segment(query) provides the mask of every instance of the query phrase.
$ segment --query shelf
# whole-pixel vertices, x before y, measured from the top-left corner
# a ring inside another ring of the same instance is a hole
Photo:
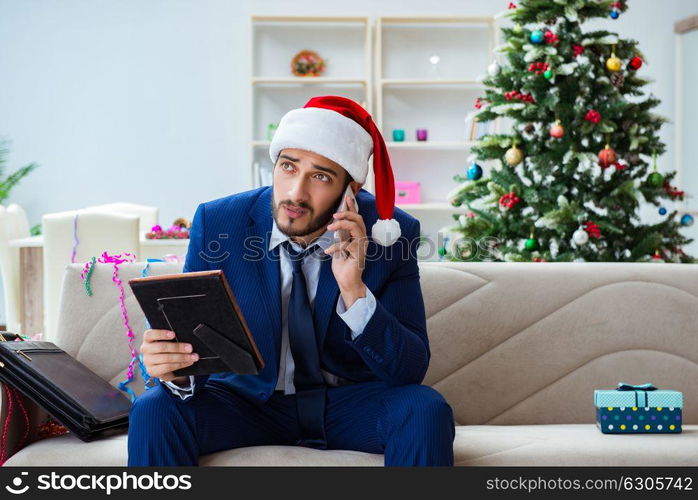
[[[477,24],[493,24],[494,19],[490,17],[463,17],[451,16],[447,17],[431,16],[410,17],[406,16],[404,17],[382,17],[380,21],[384,24],[406,24],[427,25],[432,23],[443,24],[468,24],[472,23]]]
[[[392,141],[390,142],[386,142],[386,147],[394,149],[425,149],[448,150],[469,150],[475,142],[465,141],[412,141],[396,142]]]
[[[334,17],[312,16],[252,16],[251,20],[254,23],[355,23],[368,24],[368,17]]]
[[[310,84],[341,84],[368,85],[368,80],[361,78],[324,77],[255,77],[251,79],[253,85],[260,85],[299,84],[303,85]]]
[[[422,142],[416,141],[392,142],[386,141],[386,146],[390,149],[402,149],[407,150],[414,149],[437,150],[446,150],[467,151],[476,143],[469,141],[426,141]],[[262,140],[256,140],[251,143],[253,148],[261,148],[266,149],[270,147],[271,143],[270,141]]]
[[[483,81],[477,80],[445,79],[380,79],[380,84],[384,86],[424,86],[428,87],[439,86],[449,86],[484,87]]]

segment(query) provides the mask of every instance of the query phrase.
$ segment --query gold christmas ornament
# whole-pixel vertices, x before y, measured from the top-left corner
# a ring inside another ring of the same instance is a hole
[[[507,150],[504,157],[505,161],[509,166],[514,167],[522,162],[524,157],[522,150],[520,149],[515,144]]]
[[[609,71],[616,72],[620,71],[622,67],[622,61],[616,56],[615,51],[615,46],[613,46],[611,57],[606,61],[606,66]]]

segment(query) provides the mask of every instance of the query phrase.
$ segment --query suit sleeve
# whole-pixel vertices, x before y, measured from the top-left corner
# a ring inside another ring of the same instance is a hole
[[[205,236],[204,228],[205,218],[205,208],[203,203],[200,203],[196,211],[190,229],[190,238],[182,273],[208,270],[209,266],[205,258]],[[202,388],[210,375],[195,375],[191,388],[187,388],[186,397],[183,397],[179,394],[169,390],[168,385],[158,379],[161,384],[167,389],[166,393],[170,394],[175,400],[185,403],[192,400],[198,388]]]
[[[403,248],[394,248],[391,257],[400,260],[383,288],[376,295],[376,306],[372,316],[360,335],[353,341],[348,333],[345,339],[358,353],[376,375],[390,385],[420,384],[425,377],[430,358],[430,353],[426,328],[426,316],[420,282],[417,255],[420,233],[420,224],[417,219],[400,239]]]

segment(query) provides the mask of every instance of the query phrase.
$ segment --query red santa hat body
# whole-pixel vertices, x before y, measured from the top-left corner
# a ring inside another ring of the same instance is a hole
[[[400,236],[401,232],[399,224],[393,217],[395,192],[393,175],[389,157],[383,138],[368,112],[359,104],[348,98],[337,96],[321,96],[311,98],[303,108],[291,110],[282,118],[271,142],[269,153],[274,164],[282,150],[289,148],[306,150],[319,154],[339,164],[359,183],[365,183],[369,168],[369,157],[373,154],[376,206],[379,218],[371,229],[371,236],[378,243],[384,246],[391,246]]]

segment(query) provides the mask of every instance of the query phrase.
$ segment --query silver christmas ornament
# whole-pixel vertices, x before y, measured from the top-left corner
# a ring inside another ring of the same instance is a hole
[[[588,241],[589,240],[589,236],[587,232],[581,227],[575,231],[572,236],[572,238],[575,244],[579,246],[585,245]]]
[[[493,77],[499,74],[499,73],[501,69],[499,65],[496,61],[494,61],[488,66],[487,70],[489,75]]]

